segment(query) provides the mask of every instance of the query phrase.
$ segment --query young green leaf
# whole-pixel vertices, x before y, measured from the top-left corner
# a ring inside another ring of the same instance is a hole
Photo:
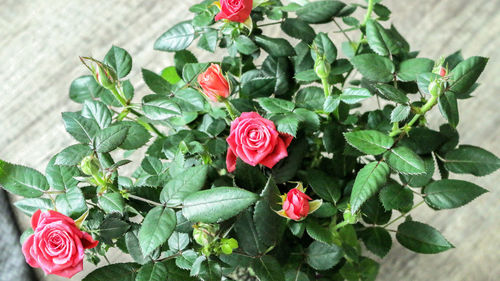
[[[387,58],[374,54],[361,54],[353,57],[350,61],[357,70],[366,78],[373,81],[377,82],[381,82],[385,83],[393,80],[393,74],[395,70],[394,64]]]
[[[500,167],[500,159],[490,152],[479,147],[468,145],[460,145],[458,148],[448,152],[445,156],[444,163],[446,169],[454,173],[463,174],[471,174],[477,176],[484,176],[494,172]]]
[[[104,63],[112,67],[116,72],[118,78],[122,78],[128,75],[132,67],[132,58],[128,52],[124,49],[116,46],[111,46],[113,47],[109,50],[104,59]]]
[[[395,141],[390,137],[378,131],[372,130],[363,130],[361,131],[356,131],[344,133],[345,138],[348,143],[352,146],[364,153],[372,155],[377,155],[382,153],[386,151],[391,148]]]
[[[45,176],[36,170],[25,166],[11,164],[7,162],[0,160],[0,185],[6,190],[14,194],[28,198],[34,198],[42,196],[45,191],[49,189],[49,185]]]
[[[154,45],[154,49],[160,51],[173,52],[183,50],[187,48],[191,44],[194,39],[195,35],[194,29],[192,25],[189,21],[185,21],[175,25],[164,33],[155,41]]]
[[[184,199],[182,213],[188,220],[209,223],[216,223],[227,219],[236,215],[257,201],[258,195],[240,188],[232,187],[218,187],[207,190],[199,191],[191,194]]]
[[[158,206],[149,211],[144,220],[138,233],[138,237],[142,252],[146,256],[148,255],[161,245],[166,242],[174,230],[176,225],[176,216],[174,211],[169,208],[165,208],[161,206]]]
[[[451,243],[446,240],[438,230],[426,224],[414,221],[407,221],[399,225],[396,234],[396,238],[401,245],[417,253],[432,254],[442,252],[454,247]]]
[[[380,187],[384,185],[390,172],[389,166],[384,162],[371,162],[363,167],[358,173],[355,180],[352,190],[350,201],[351,207],[351,213],[355,213],[361,206],[361,205],[378,191]]]
[[[109,152],[115,149],[121,145],[125,139],[127,135],[129,127],[127,126],[115,125],[104,129],[99,132],[96,137],[95,142],[95,149],[97,152],[104,153]]]
[[[306,261],[308,265],[317,270],[328,270],[334,266],[340,261],[343,256],[342,248],[334,244],[327,244],[315,241],[310,244],[310,246],[305,250],[306,257]]]
[[[399,70],[397,72],[397,76],[399,80],[404,81],[416,81],[418,74],[431,72],[434,65],[434,63],[432,60],[425,58],[414,58],[403,61],[399,66]]]
[[[460,207],[470,202],[487,191],[484,189],[472,183],[466,181],[451,179],[444,179],[430,183],[424,190],[425,198],[425,202],[430,206],[437,209],[448,209]]]
[[[401,173],[406,174],[421,174],[425,173],[425,165],[423,160],[417,154],[407,147],[403,146],[399,146],[399,147],[392,149],[384,154],[384,157],[387,163],[395,170]]]

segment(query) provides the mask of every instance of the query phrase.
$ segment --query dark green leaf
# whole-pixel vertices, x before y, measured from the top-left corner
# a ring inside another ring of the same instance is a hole
[[[341,10],[345,7],[344,3],[337,1],[317,1],[311,2],[306,4],[296,11],[298,17],[304,21],[310,23],[325,23],[330,21],[334,17],[340,14]]]
[[[316,36],[313,43],[314,47],[311,51],[312,58],[316,61],[316,52],[317,52],[322,56],[324,56],[327,62],[331,64],[334,62],[337,56],[337,50],[335,46],[326,33],[321,32],[316,35]]]
[[[140,264],[130,263],[118,263],[104,266],[95,270],[82,279],[82,281],[135,281],[137,271],[140,267]]]
[[[92,149],[87,145],[81,144],[77,144],[68,147],[63,150],[59,153],[57,154],[55,162],[55,165],[74,166],[80,164],[81,160],[86,156],[90,155],[92,151]]]
[[[442,252],[455,247],[446,240],[438,230],[428,225],[419,222],[411,221],[407,221],[399,225],[396,235],[396,237],[400,244],[414,252],[426,254],[432,254]]]
[[[234,228],[236,233],[239,246],[244,252],[250,255],[255,256],[265,251],[266,248],[259,237],[255,225],[253,218],[253,213],[250,207],[240,215],[235,224]]]
[[[241,87],[240,96],[250,98],[267,97],[274,93],[276,82],[276,78],[270,76],[266,74],[262,71],[255,70],[251,70],[244,73],[241,77]]]
[[[385,210],[377,195],[370,198],[362,205],[361,210],[363,220],[368,224],[372,224],[383,225],[389,222],[392,214],[392,210]]]
[[[240,35],[240,36],[236,38],[235,43],[237,50],[241,53],[246,55],[250,55],[260,49],[259,48],[249,37],[242,35]]]
[[[117,192],[113,192],[115,193],[106,193],[99,197],[99,203],[102,209],[107,213],[118,213],[123,214],[125,206],[125,203],[121,194]]]
[[[300,39],[306,41],[304,42],[310,43],[312,42],[315,36],[315,31],[308,24],[301,20],[296,18],[288,18],[283,22],[281,24],[281,28],[285,34],[286,34],[294,38]]]
[[[387,254],[392,246],[392,239],[388,231],[383,228],[379,227],[370,227],[362,232],[361,237],[364,243],[368,250],[369,250],[373,253],[382,258]]]
[[[289,42],[282,38],[273,38],[263,35],[255,36],[255,43],[260,47],[265,50],[268,54],[275,57],[288,56],[295,56],[295,49],[291,46]]]
[[[204,165],[200,165],[189,168],[177,175],[171,180],[166,183],[161,193],[160,198],[161,202],[171,206],[177,205],[183,202],[181,201],[190,194],[200,190],[204,186],[207,176],[208,166]]]
[[[147,143],[151,137],[151,134],[141,125],[135,122],[129,121],[123,121],[121,124],[128,127],[128,131],[127,135],[125,139],[119,147],[126,150],[131,150],[136,149],[141,147]]]
[[[101,102],[93,100],[86,100],[82,109],[82,116],[86,118],[94,120],[98,124],[101,129],[103,129],[107,127],[111,124],[112,120],[112,114],[106,105]]]
[[[138,233],[138,237],[142,252],[146,256],[148,255],[161,245],[166,242],[174,230],[176,225],[176,216],[174,211],[169,208],[165,208],[161,206],[158,206],[149,211],[144,220]]]
[[[209,64],[207,63],[188,63],[184,65],[182,72],[182,76],[183,80],[187,83],[192,83],[196,82],[198,76],[202,73],[208,68]]]
[[[340,96],[340,100],[345,103],[350,104],[354,104],[372,96],[368,89],[362,88],[345,88]]]
[[[397,74],[398,79],[402,81],[416,81],[418,74],[431,72],[434,65],[434,63],[432,60],[425,58],[414,58],[403,61],[399,66]]]
[[[371,162],[363,167],[358,173],[357,175],[352,189],[350,201],[351,207],[351,212],[354,214],[361,206],[361,205],[378,191],[380,187],[384,185],[390,172],[390,170],[387,164],[383,162]]]
[[[218,30],[210,28],[204,30],[198,42],[198,47],[205,50],[213,53],[215,50],[217,45],[218,37]]]
[[[74,177],[80,175],[80,170],[76,167],[71,167],[58,165],[54,165],[58,156],[57,154],[56,156],[52,157],[47,166],[45,171],[47,180],[49,184],[53,189],[60,190],[65,190],[69,188],[77,186],[78,182]]]
[[[99,128],[97,124],[94,120],[88,119],[82,116],[76,112],[63,112],[62,116],[66,130],[69,134],[73,136],[76,140],[83,144],[87,144],[91,143],[98,132]]]
[[[295,98],[296,106],[306,108],[313,111],[322,110],[325,99],[323,89],[316,87],[307,87],[299,90],[297,93]]]
[[[465,94],[469,91],[479,77],[488,62],[488,58],[475,56],[467,59],[459,63],[450,73],[451,84],[448,89],[453,92],[458,96]]]
[[[104,153],[109,152],[115,149],[121,145],[125,139],[127,135],[129,127],[127,126],[116,125],[102,130],[97,134],[95,141],[95,148],[97,152]]]
[[[409,117],[410,111],[410,106],[404,105],[397,105],[391,113],[391,122],[400,122],[404,120]]]
[[[104,59],[104,63],[112,67],[116,72],[118,78],[122,78],[128,75],[132,67],[132,58],[128,52],[122,48],[115,46],[111,46],[113,47],[109,50]]]
[[[108,91],[97,83],[92,75],[86,75],[78,78],[73,81],[70,86],[69,95],[72,100],[79,103],[82,103],[87,100],[91,100],[94,98],[102,97],[101,96],[103,93]]]
[[[287,113],[293,111],[295,104],[292,102],[286,100],[275,98],[260,98],[256,100],[259,104],[266,112],[271,113]]]
[[[455,127],[458,125],[459,121],[459,116],[457,100],[454,93],[449,91],[447,91],[439,97],[439,108],[441,113],[451,126]]]
[[[406,174],[420,174],[425,173],[425,165],[423,160],[414,152],[410,149],[404,146],[400,146],[392,149],[385,153],[384,157],[387,163],[395,170],[401,173]]]
[[[339,262],[343,256],[342,248],[336,245],[332,244],[326,244],[314,240],[306,250],[306,262],[313,268],[317,270],[327,270],[331,268]]]
[[[149,69],[142,68],[142,75],[145,82],[149,89],[150,89],[155,93],[159,94],[164,95],[170,94],[171,88],[172,87],[170,83],[161,76],[152,71],[148,70]]]
[[[285,281],[283,272],[279,263],[273,256],[265,255],[255,260],[254,261],[252,267],[255,272],[255,274],[259,279],[261,281]]]
[[[323,111],[330,113],[336,110],[338,107],[340,103],[340,97],[331,95],[327,97],[323,106]]]
[[[309,184],[313,190],[318,196],[327,201],[335,203],[340,199],[341,193],[341,186],[338,180],[334,178],[319,170],[309,170],[307,173],[307,179]]]
[[[335,238],[331,230],[326,227],[320,225],[317,221],[310,219],[306,222],[306,230],[308,235],[313,239],[320,242],[328,244],[332,244],[335,242]]]
[[[234,179],[237,186],[245,189],[254,191],[259,190],[265,187],[267,181],[265,176],[260,170],[258,166],[252,166],[247,164],[240,160],[238,160],[234,174],[235,175]]]
[[[119,237],[126,233],[130,227],[129,223],[126,222],[114,216],[111,216],[103,220],[99,227],[99,232],[101,237],[106,240],[110,242],[111,240]]]
[[[432,178],[434,174],[435,169],[434,164],[434,159],[430,156],[423,156],[422,159],[424,160],[425,172],[424,174],[416,175],[406,175],[400,174],[402,181],[412,187],[421,187],[427,184]]]
[[[378,82],[383,82],[385,83],[393,80],[393,75],[395,68],[393,63],[387,58],[379,56],[375,54],[361,54],[363,55],[358,55],[352,58],[351,62],[356,69],[366,78],[373,81]]]
[[[451,179],[443,179],[432,183],[425,187],[424,192],[426,194],[425,198],[425,202],[430,206],[437,209],[448,209],[460,207],[467,204],[482,194],[488,191],[472,183],[466,181]]]
[[[135,262],[136,262],[140,264],[145,264],[151,260],[149,257],[143,255],[142,251],[140,247],[139,241],[137,237],[137,232],[135,231],[130,231],[126,233],[125,237],[125,241],[128,252]]]
[[[65,193],[57,195],[56,200],[55,199],[57,211],[75,219],[78,218],[87,211],[88,208],[86,204],[85,199],[81,190],[77,187],[72,187],[67,189]]]
[[[485,176],[497,170],[500,166],[500,159],[490,152],[478,147],[467,145],[460,145],[458,148],[447,153],[444,161],[446,169],[454,173],[463,174],[471,174],[477,176]]]
[[[285,114],[273,119],[277,129],[279,132],[288,134],[294,137],[296,137],[296,135],[300,119],[300,118],[297,114],[293,113],[287,113],[289,114]]]
[[[173,100],[168,98],[169,97],[154,95],[148,95],[143,98],[143,105],[142,107],[146,116],[147,117],[153,120],[164,120],[172,117],[181,115],[181,111],[179,107]]]
[[[49,189],[49,185],[44,175],[34,169],[20,165],[16,165],[0,160],[0,185],[6,190],[14,194],[29,198],[34,198],[42,196],[45,191]]]
[[[411,207],[413,203],[413,194],[412,190],[405,186],[401,186],[395,183],[391,183],[383,188],[380,192],[379,197],[382,204],[385,210],[389,210],[394,209],[399,210],[404,209],[410,206]]]
[[[358,131],[348,132],[344,134],[346,141],[351,145],[362,152],[368,154],[373,155],[377,155],[382,153],[386,151],[391,148],[395,141],[390,137],[378,131],[372,130],[364,130]]]
[[[387,32],[377,21],[369,19],[366,23],[366,35],[368,43],[370,47],[373,51],[379,55],[383,56],[387,56],[390,54],[398,54],[400,51],[400,47],[397,43],[397,41],[392,38],[389,32]]]
[[[194,40],[195,32],[193,27],[189,21],[186,21],[179,23],[168,30],[164,33],[155,41],[154,45],[154,49],[162,51],[173,52],[183,50],[187,48],[192,42]]]
[[[261,198],[255,205],[253,217],[255,227],[260,239],[264,245],[269,246],[276,245],[284,229],[285,223],[285,219],[276,214],[274,210],[282,209],[280,205],[281,201],[280,192],[271,176],[265,187],[260,194]]]
[[[378,84],[380,85],[376,85],[376,87],[379,92],[381,97],[387,100],[392,101],[393,101],[404,104],[410,101],[404,92],[390,85],[386,84]]]

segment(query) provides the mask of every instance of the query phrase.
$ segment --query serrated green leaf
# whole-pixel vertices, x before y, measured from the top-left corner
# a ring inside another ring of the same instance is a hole
[[[345,103],[350,104],[354,104],[372,96],[368,89],[362,88],[345,88],[340,96],[340,100]]]
[[[337,56],[337,50],[335,46],[326,33],[322,32],[319,32],[314,39],[313,44],[314,47],[311,50],[311,55],[314,60],[316,60],[316,52],[320,53],[319,54],[319,55],[324,56],[325,60],[330,64],[332,64],[335,60]]]
[[[426,203],[430,206],[436,209],[450,209],[460,207],[467,204],[482,194],[488,191],[472,183],[466,181],[451,179],[443,179],[432,183],[425,187],[424,192],[425,196],[424,198]]]
[[[393,80],[393,74],[395,70],[394,64],[387,58],[374,54],[361,54],[353,57],[350,61],[357,70],[366,78],[373,81],[377,82],[381,82],[385,83]]]
[[[494,172],[500,167],[500,159],[490,152],[479,147],[468,145],[460,145],[458,148],[448,152],[445,156],[444,163],[446,169],[454,173],[463,174],[471,174],[477,176],[484,176]]]
[[[350,201],[351,207],[351,212],[354,214],[361,206],[361,205],[378,191],[380,187],[384,185],[390,172],[389,166],[384,162],[371,162],[363,167],[358,173],[357,175],[352,189]]]
[[[370,198],[362,205],[361,210],[363,220],[368,224],[372,224],[383,225],[389,222],[392,214],[392,210],[385,210],[377,195]]]
[[[255,256],[259,254],[265,252],[266,248],[259,237],[255,225],[253,218],[253,212],[251,208],[249,208],[240,215],[237,220],[234,227],[236,233],[239,246],[243,251],[249,255]]]
[[[295,49],[291,46],[289,42],[282,38],[273,38],[263,35],[257,35],[254,40],[257,45],[263,49],[270,55],[274,57],[289,56],[295,56]]]
[[[262,242],[268,247],[276,244],[284,229],[285,224],[285,220],[274,212],[274,210],[279,210],[281,201],[280,192],[271,176],[260,194],[261,198],[255,205],[253,217],[256,230]]]
[[[88,208],[86,204],[84,196],[80,188],[76,187],[72,187],[67,189],[65,193],[57,195],[56,200],[55,199],[57,211],[75,219],[79,217],[86,212]]]
[[[315,241],[310,244],[310,246],[305,250],[306,257],[306,261],[308,265],[317,270],[328,270],[334,266],[340,261],[343,256],[342,248],[336,245],[332,244],[327,244]]]
[[[409,117],[410,111],[410,106],[404,105],[397,105],[391,113],[391,122],[399,122],[404,120]]]
[[[419,74],[431,72],[434,65],[434,63],[432,60],[425,58],[414,58],[403,61],[399,66],[397,74],[398,79],[402,81],[416,81]]]
[[[362,232],[361,237],[367,249],[378,256],[382,258],[387,254],[392,246],[392,239],[388,231],[383,228],[379,227],[370,227]]]
[[[279,132],[288,134],[294,137],[296,137],[298,127],[300,119],[295,113],[286,113],[288,114],[281,115],[276,118],[273,118],[274,124],[275,122],[276,127]]]
[[[327,112],[328,113],[334,112],[338,107],[340,103],[340,98],[339,96],[335,96],[331,95],[327,97],[323,106],[323,111]]]
[[[0,160],[0,185],[6,190],[14,194],[29,198],[34,198],[42,196],[45,191],[49,189],[49,185],[44,175],[34,169],[20,165],[16,165]]]
[[[104,59],[104,63],[112,67],[116,72],[118,78],[122,78],[128,75],[132,67],[132,58],[128,52],[122,48],[115,46],[111,46],[113,47],[109,50]]]
[[[86,76],[81,76],[74,80],[71,84],[69,92],[70,99],[78,103],[82,103],[87,100],[91,100],[95,98],[101,97],[104,93],[109,91],[104,88],[97,83],[92,75],[84,75]]]
[[[169,239],[168,240],[168,245],[170,250],[176,251],[180,251],[185,249],[188,245],[190,240],[189,239],[189,235],[186,233],[177,232],[173,232]]]
[[[242,35],[241,35],[235,39],[235,45],[238,51],[243,54],[248,55],[249,55],[259,50],[259,48],[251,39],[246,36]]]
[[[208,166],[204,165],[191,167],[185,170],[166,183],[160,194],[160,201],[170,206],[178,205],[190,194],[200,190],[204,186],[207,176],[208,170]]]
[[[334,17],[340,14],[341,10],[345,7],[344,3],[337,1],[317,1],[308,3],[300,8],[296,12],[298,17],[304,21],[310,23],[316,24],[329,22]]]
[[[50,199],[44,198],[25,198],[27,199],[22,199],[18,201],[14,202],[14,206],[16,206],[20,211],[29,216],[32,216],[37,210],[41,210],[43,212],[51,209],[55,209]]]
[[[391,183],[386,186],[380,191],[379,196],[381,202],[385,210],[389,210],[394,209],[399,210],[404,209],[410,206],[412,206],[413,202],[413,194],[412,190],[405,186],[401,186],[395,183]]]
[[[56,156],[52,157],[47,166],[45,171],[47,180],[49,184],[53,189],[60,190],[65,190],[72,187],[76,187],[78,185],[78,181],[74,177],[80,175],[80,170],[76,167],[71,167],[58,165],[54,165],[58,156],[57,154]]]
[[[272,113],[287,113],[293,111],[295,104],[292,102],[286,100],[275,98],[261,98],[257,99],[257,101],[262,108],[267,112]]]
[[[111,243],[112,239],[118,238],[127,232],[130,227],[129,223],[124,221],[121,219],[114,216],[110,216],[105,219],[102,222],[99,227],[99,233],[101,238]]]
[[[82,116],[86,118],[94,120],[98,124],[101,129],[103,129],[107,127],[111,124],[112,120],[112,116],[111,112],[105,104],[101,102],[93,100],[86,100],[82,109]]]
[[[133,150],[141,147],[147,143],[151,137],[151,134],[141,125],[135,122],[129,121],[123,121],[119,124],[121,124],[128,127],[128,132],[125,140],[121,143],[119,147],[125,150]]]
[[[100,153],[104,153],[109,152],[117,148],[122,144],[126,137],[128,132],[129,127],[125,126],[115,125],[104,129],[99,132],[96,137],[95,142],[95,150]]]
[[[74,166],[80,164],[81,160],[86,156],[90,155],[92,151],[92,149],[87,145],[81,144],[77,144],[68,147],[64,149],[56,155],[55,165]]]
[[[164,120],[176,116],[180,116],[182,113],[178,105],[173,100],[168,98],[168,97],[156,95],[148,95],[143,98],[143,103],[142,108],[144,112],[145,116],[153,120]]]
[[[164,281],[166,276],[167,276],[167,269],[165,265],[163,263],[159,262],[151,262],[144,265],[138,270],[137,275],[135,279],[135,281]]]
[[[384,154],[384,157],[387,163],[395,170],[401,173],[406,174],[421,174],[425,173],[425,165],[423,159],[410,149],[404,146],[400,146],[395,148],[394,148]]]
[[[383,56],[387,56],[390,54],[398,54],[400,51],[400,47],[397,43],[397,41],[393,39],[389,32],[387,32],[376,20],[369,19],[366,23],[366,35],[368,43],[370,47],[373,51],[379,55]]]
[[[265,255],[253,261],[252,267],[255,272],[255,274],[259,279],[261,281],[285,281],[283,272],[279,263],[273,256]]]
[[[372,130],[363,130],[361,131],[348,132],[344,134],[346,141],[352,146],[364,153],[372,155],[377,155],[382,153],[386,151],[391,148],[395,141],[390,137],[378,131]]]
[[[185,21],[175,25],[164,33],[155,41],[154,45],[154,49],[162,51],[173,52],[183,50],[187,48],[193,41],[195,36],[195,32],[193,27],[189,21]]]
[[[448,88],[448,90],[456,94],[457,97],[467,93],[475,83],[484,69],[488,61],[488,58],[475,56],[467,59],[461,62],[450,72],[450,76],[451,84]]]
[[[83,144],[87,144],[91,143],[96,135],[99,131],[99,128],[97,124],[94,120],[88,119],[82,116],[76,112],[63,112],[62,116],[66,130],[69,134],[73,136],[76,140]]]
[[[451,243],[446,240],[438,230],[426,224],[414,221],[407,221],[399,225],[396,235],[398,242],[405,247],[417,253],[432,254],[442,252],[454,247]]]
[[[82,279],[82,281],[135,281],[137,271],[140,267],[140,264],[130,263],[117,263],[101,267],[95,270]]]
[[[99,197],[99,203],[102,209],[107,213],[118,213],[123,214],[125,206],[125,203],[121,194],[116,192],[112,193],[106,193]]]
[[[313,239],[320,242],[328,244],[332,244],[335,242],[335,238],[331,230],[318,224],[318,222],[310,219],[306,222],[305,227],[308,235]]]
[[[149,69],[142,68],[142,70],[141,70],[144,81],[148,87],[150,89],[155,93],[162,95],[169,95],[172,87],[170,83],[161,76],[152,71],[148,70]]]
[[[140,247],[139,241],[137,237],[137,232],[135,231],[130,231],[125,234],[125,241],[128,252],[135,262],[139,263],[140,264],[145,264],[150,261],[151,261],[151,258],[147,256],[146,257],[144,256]]]
[[[313,190],[318,196],[327,201],[335,203],[340,199],[341,193],[341,186],[338,180],[334,178],[319,170],[309,170],[307,173],[307,179],[309,184]]]
[[[295,100],[296,106],[306,108],[313,111],[322,110],[325,100],[323,89],[316,87],[307,87],[299,90],[296,95]]]
[[[390,85],[386,84],[377,84],[376,87],[380,94],[379,95],[383,98],[390,101],[395,101],[395,102],[404,104],[410,101],[404,92]]]
[[[258,195],[240,188],[232,187],[218,187],[207,190],[199,191],[191,194],[184,199],[182,213],[188,220],[209,223],[216,223],[227,219],[236,215],[257,201]]]
[[[438,102],[439,108],[441,113],[451,126],[455,127],[458,125],[459,121],[459,116],[457,100],[454,93],[449,91],[447,91],[439,97]]]
[[[144,220],[138,233],[138,237],[142,252],[146,256],[153,252],[157,248],[167,241],[170,236],[174,230],[176,225],[176,216],[174,211],[169,208],[165,208],[161,206],[158,206],[149,211]]]
[[[197,46],[200,48],[213,53],[215,50],[217,46],[218,38],[218,30],[211,28],[209,28],[204,30],[199,39]]]

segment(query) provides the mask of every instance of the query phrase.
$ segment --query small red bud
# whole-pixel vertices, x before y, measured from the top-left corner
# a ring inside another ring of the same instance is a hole
[[[448,73],[446,73],[446,69],[443,67],[441,67],[439,74],[442,78],[443,77]]]

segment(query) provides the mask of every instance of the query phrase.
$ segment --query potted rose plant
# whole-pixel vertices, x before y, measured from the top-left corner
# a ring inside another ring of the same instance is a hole
[[[489,175],[500,167],[500,159],[480,147],[459,144],[457,102],[467,102],[488,59],[483,57],[463,58],[460,52],[434,59],[420,58],[394,26],[384,27],[391,11],[379,1],[370,0],[357,4],[329,1],[207,0],[190,7],[193,18],[173,26],[156,40],[153,49],[175,53],[174,64],[157,73],[143,68],[142,75],[151,93],[136,101],[132,84],[126,78],[131,69],[132,58],[126,50],[114,45],[103,59],[80,57],[90,74],[73,80],[69,98],[83,105],[81,111],[62,113],[66,131],[75,138],[75,144],[63,149],[49,161],[44,174],[33,169],[0,160],[0,185],[8,191],[25,198],[14,203],[21,211],[32,217],[32,227],[22,235],[21,242],[27,263],[48,273],[70,278],[82,269],[84,259],[97,264],[111,247],[130,255],[133,262],[108,264],[90,273],[84,281],[140,280],[181,280],[375,280],[379,267],[372,255],[384,257],[391,248],[394,238],[411,251],[427,254],[439,253],[455,247],[435,227],[412,219],[411,213],[415,208],[450,209],[465,205],[487,191],[471,182],[449,178],[451,174]],[[200,62],[188,48],[196,39],[201,50],[224,53],[222,61]],[[345,35],[346,42],[333,42],[327,33],[314,31],[320,23]],[[425,116],[430,110],[439,110],[443,118],[439,128],[429,128]],[[123,171],[133,153],[143,159],[132,174]],[[275,38],[265,35],[265,26],[280,24],[284,36]],[[361,105],[372,100],[378,100],[378,109],[368,110]],[[364,11],[360,19],[353,16],[358,9]],[[360,37],[352,40],[352,32]]]

